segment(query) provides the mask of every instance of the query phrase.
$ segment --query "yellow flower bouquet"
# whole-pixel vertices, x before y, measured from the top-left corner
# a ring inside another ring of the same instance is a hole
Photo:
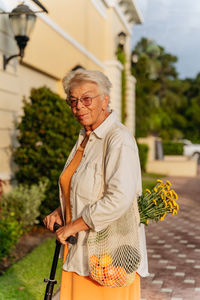
[[[170,213],[173,215],[177,214],[178,209],[179,211],[179,206],[177,202],[176,201],[178,200],[178,196],[176,192],[175,191],[171,189],[171,183],[167,180],[165,184],[162,180],[158,179],[156,185],[152,190],[146,189],[146,192],[141,195],[138,199],[138,207],[140,215],[140,222],[146,225],[148,225],[149,220],[155,220],[157,223],[159,220],[163,221],[167,214]]]

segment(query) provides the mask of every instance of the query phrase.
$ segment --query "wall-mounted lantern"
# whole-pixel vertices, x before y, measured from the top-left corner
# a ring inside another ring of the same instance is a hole
[[[126,41],[126,34],[124,32],[120,32],[118,35],[118,47],[122,50],[124,50],[124,48]]]
[[[10,60],[16,57],[20,56],[22,60],[24,54],[24,50],[26,46],[29,39],[30,34],[35,24],[36,20],[36,15],[27,5],[21,4],[14,9],[12,11],[9,15],[9,19],[13,30],[15,39],[19,48],[19,53],[11,56],[9,57],[3,56],[3,67],[5,71],[7,65]]]
[[[139,57],[138,53],[133,51],[131,55],[131,65],[134,65],[138,63]]]
[[[35,24],[37,18],[36,13],[40,12],[44,12],[48,13],[48,12],[44,6],[37,0],[33,0],[41,9],[42,7],[42,11],[33,12],[28,6],[24,4],[20,4],[9,13],[3,12],[0,13],[3,14],[8,14],[11,26],[14,33],[14,36],[17,43],[19,49],[19,53],[11,56],[7,58],[4,54],[3,57],[3,67],[5,71],[6,67],[10,60],[14,58],[20,56],[22,61],[24,54],[24,50],[29,40],[29,37],[32,31]]]

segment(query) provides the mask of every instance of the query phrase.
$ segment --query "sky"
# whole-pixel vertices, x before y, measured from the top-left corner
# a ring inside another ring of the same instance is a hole
[[[200,70],[200,0],[137,0],[137,5],[140,10],[144,20],[144,23],[133,27],[133,32],[131,44],[132,49],[142,37],[146,37],[152,39],[161,46],[165,48],[166,51],[178,57],[178,62],[176,66],[180,78],[185,78],[187,77],[194,78]]]

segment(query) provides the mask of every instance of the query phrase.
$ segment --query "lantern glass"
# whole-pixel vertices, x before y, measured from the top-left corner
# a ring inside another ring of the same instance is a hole
[[[138,54],[134,53],[132,53],[132,58],[131,56],[132,60],[132,63],[136,64],[138,62],[139,58]]]
[[[126,34],[124,32],[120,32],[118,35],[118,43],[120,46],[124,46],[126,42]]]
[[[9,16],[9,17],[13,31],[15,36],[25,36],[29,37],[32,30],[34,26],[36,19],[36,15],[25,5],[19,5],[16,9],[15,8]]]

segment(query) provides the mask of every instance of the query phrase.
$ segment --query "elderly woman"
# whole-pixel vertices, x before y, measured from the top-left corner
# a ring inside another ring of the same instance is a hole
[[[108,287],[99,285],[89,277],[88,262],[87,239],[89,230],[100,231],[119,218],[129,209],[136,195],[141,193],[141,174],[137,147],[134,139],[125,126],[120,123],[117,119],[116,113],[109,108],[109,95],[111,84],[108,78],[102,72],[79,69],[69,73],[63,80],[63,84],[67,97],[67,103],[70,107],[74,116],[83,127],[77,141],[68,158],[59,180],[60,194],[60,206],[44,219],[45,226],[52,231],[55,222],[63,225],[56,233],[58,241],[65,245],[63,266],[60,295],[60,300],[108,300],[112,299],[119,300],[140,300],[140,276],[148,276],[146,249],[144,229],[141,225],[139,230],[140,248],[142,259],[133,283],[126,287]],[[66,239],[72,235],[77,235],[77,245],[66,244]],[[108,142],[104,154],[105,140],[109,134]]]

